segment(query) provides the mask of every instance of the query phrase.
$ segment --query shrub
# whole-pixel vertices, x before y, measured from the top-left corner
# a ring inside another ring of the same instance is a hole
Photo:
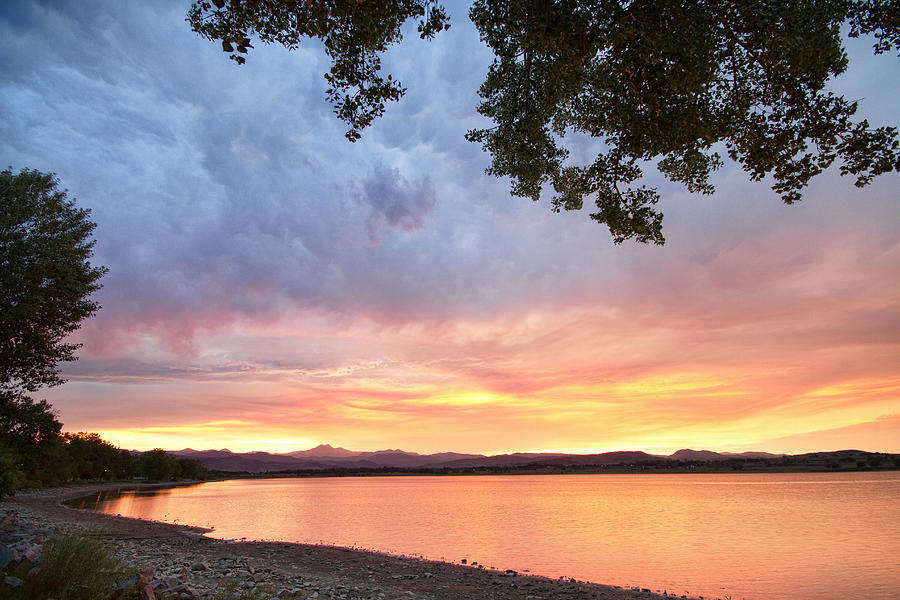
[[[99,541],[91,538],[76,536],[52,538],[44,545],[38,572],[21,587],[23,600],[36,600],[50,598],[58,600],[91,600],[109,597],[115,580],[124,576],[122,568],[106,546]]]

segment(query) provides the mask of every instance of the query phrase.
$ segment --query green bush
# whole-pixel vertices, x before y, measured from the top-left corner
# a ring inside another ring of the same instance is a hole
[[[0,499],[14,494],[16,490],[23,487],[25,480],[25,476],[22,472],[19,467],[16,453],[5,445],[2,439],[0,439]]]
[[[91,538],[76,536],[51,538],[44,546],[38,572],[26,581],[25,585],[18,589],[22,600],[44,600],[48,598],[59,600],[96,600],[109,598],[115,581],[124,577],[125,573],[110,551],[103,543]]]

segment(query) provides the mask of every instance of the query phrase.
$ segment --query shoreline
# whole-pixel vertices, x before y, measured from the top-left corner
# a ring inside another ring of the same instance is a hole
[[[0,513],[15,514],[19,519],[55,529],[65,534],[86,535],[108,542],[117,557],[138,570],[153,569],[158,580],[177,581],[190,588],[197,598],[208,598],[231,585],[247,591],[264,590],[273,598],[296,599],[373,600],[459,600],[480,599],[513,600],[659,600],[666,598],[691,598],[663,590],[655,593],[648,589],[630,588],[483,568],[354,548],[270,541],[242,541],[220,540],[204,536],[210,529],[105,514],[66,506],[64,502],[114,489],[149,489],[172,486],[168,484],[110,483],[72,486],[23,492],[0,503]],[[160,594],[159,598],[179,597]]]

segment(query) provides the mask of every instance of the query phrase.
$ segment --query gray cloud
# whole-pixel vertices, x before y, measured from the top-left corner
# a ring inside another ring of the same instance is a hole
[[[746,184],[739,170],[727,167],[718,177],[720,193],[713,198],[693,198],[664,183],[668,247],[611,246],[608,233],[581,213],[552,215],[545,205],[509,197],[507,183],[483,175],[489,158],[463,139],[464,131],[479,123],[475,94],[490,58],[465,15],[465,3],[450,4],[455,26],[427,45],[409,35],[408,44],[392,49],[384,63],[410,90],[357,144],[347,143],[323,96],[326,58],[314,42],[292,53],[260,44],[243,67],[235,66],[217,47],[188,31],[182,2],[6,2],[0,12],[0,58],[6,66],[0,80],[0,158],[5,164],[53,171],[98,221],[97,260],[111,269],[99,298],[105,308],[88,328],[98,343],[147,335],[188,351],[199,332],[225,329],[240,319],[265,322],[302,309],[325,311],[338,320],[359,315],[386,325],[512,315],[569,306],[627,307],[630,314],[713,319],[717,302],[744,302],[750,315],[778,303],[785,284],[830,249],[852,242],[860,257],[891,247],[897,240],[884,224],[897,222],[896,176],[868,191],[854,215],[846,216],[848,198],[862,197],[846,181],[814,187],[801,207],[783,208],[765,186]],[[753,264],[745,264],[747,247],[753,249]]]
[[[380,244],[382,240],[382,230],[385,225],[408,232],[424,229],[426,216],[433,211],[437,203],[436,193],[429,180],[425,177],[414,185],[406,180],[397,169],[390,169],[378,164],[360,184],[358,195],[362,201],[371,207],[372,213],[366,222],[370,240],[373,244]]]

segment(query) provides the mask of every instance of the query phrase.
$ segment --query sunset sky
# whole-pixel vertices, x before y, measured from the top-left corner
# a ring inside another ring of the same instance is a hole
[[[453,27],[428,44],[412,33],[385,58],[385,67],[408,87],[408,93],[352,145],[324,97],[327,59],[316,41],[293,52],[257,44],[243,67],[190,31],[185,19],[189,1],[4,1],[0,7],[0,167],[52,171],[97,223],[95,261],[110,268],[97,298],[104,308],[79,331],[80,361],[64,366],[69,383],[38,395],[51,401],[67,431],[95,431],[120,447],[291,451],[325,443],[357,450],[396,448],[419,452],[603,451],[629,449],[668,453],[680,448],[798,452],[845,448],[900,453],[900,175],[883,176],[861,191],[834,169],[814,180],[799,205],[785,206],[764,182],[754,184],[732,163],[715,175],[716,195],[693,196],[648,170],[663,195],[665,247],[612,243],[609,232],[580,212],[553,215],[548,205],[509,196],[509,182],[483,174],[490,157],[463,138],[465,131],[486,122],[475,112],[477,89],[492,58],[466,16],[466,3],[447,3]],[[873,125],[900,124],[900,63],[894,55],[873,57],[870,39],[850,42],[851,69],[833,87],[860,102],[860,113]]]

